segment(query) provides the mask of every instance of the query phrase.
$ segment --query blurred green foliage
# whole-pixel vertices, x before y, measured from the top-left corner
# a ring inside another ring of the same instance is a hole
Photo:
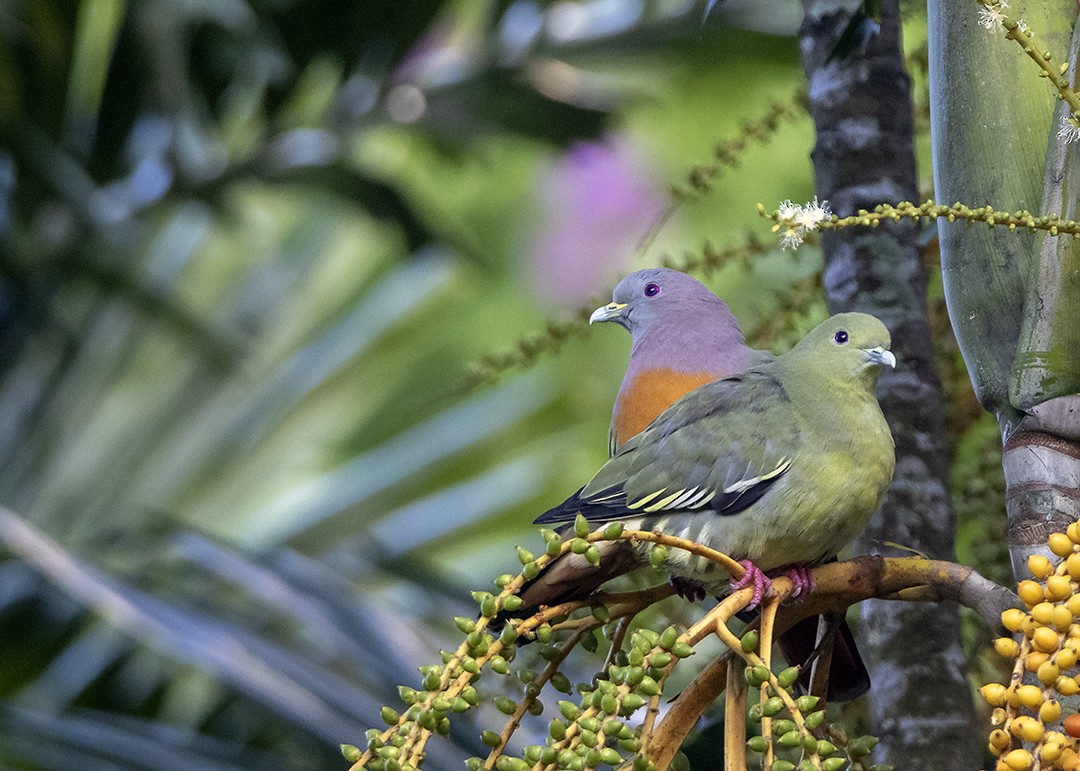
[[[629,341],[610,328],[579,336],[529,370],[463,393],[469,362],[561,317],[629,269],[769,235],[753,204],[811,197],[809,118],[788,123],[723,171],[710,193],[680,206],[644,254],[629,248],[648,233],[656,217],[606,220],[594,253],[544,254],[544,234],[591,245],[598,213],[560,219],[558,173],[593,152],[623,176],[596,181],[596,207],[637,184],[658,215],[691,166],[709,162],[712,147],[803,87],[796,40],[798,5],[783,1],[720,4],[705,21],[702,2],[426,2],[251,0],[17,0],[0,5],[0,505],[0,658],[0,765],[16,768],[333,768],[339,741],[357,742],[403,683],[455,637],[450,617],[473,612],[467,593],[513,565],[513,543],[536,544],[530,519],[593,469],[605,455],[607,421]],[[793,256],[774,251],[708,278],[751,331],[785,308],[790,288],[819,270],[813,248]],[[429,768],[454,768],[481,748],[478,727],[462,720],[449,742],[432,743]],[[794,308],[780,347],[825,313],[821,300]],[[958,466],[957,490],[966,490],[984,464]],[[571,268],[592,277],[569,291],[556,279]]]

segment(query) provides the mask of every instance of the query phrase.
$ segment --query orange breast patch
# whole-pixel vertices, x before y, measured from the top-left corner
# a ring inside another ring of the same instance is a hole
[[[719,377],[706,372],[684,373],[665,368],[646,370],[635,377],[629,387],[622,390],[617,400],[613,423],[616,445],[620,445],[647,427],[657,416],[685,394]]]

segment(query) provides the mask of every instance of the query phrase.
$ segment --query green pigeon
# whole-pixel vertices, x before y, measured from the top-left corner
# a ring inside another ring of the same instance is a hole
[[[644,431],[625,442],[589,483],[565,501],[536,519],[537,524],[559,525],[573,521],[579,511],[594,525],[616,519],[635,529],[659,530],[710,546],[740,561],[748,571],[732,588],[753,584],[755,606],[770,586],[766,572],[790,574],[799,592],[812,590],[809,568],[834,556],[868,523],[891,479],[895,460],[893,440],[874,393],[881,366],[896,366],[888,331],[879,320],[863,313],[837,314],[818,326],[786,354],[693,390],[661,414]],[[665,566],[675,577],[701,584],[712,593],[722,593],[731,577],[722,567],[678,549],[668,549]]]

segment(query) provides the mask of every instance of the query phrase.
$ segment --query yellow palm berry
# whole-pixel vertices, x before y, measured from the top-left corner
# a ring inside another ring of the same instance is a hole
[[[1071,696],[1080,693],[1080,687],[1074,678],[1063,675],[1056,680],[1054,687],[1058,693],[1064,696]]]
[[[1053,611],[1055,606],[1050,602],[1043,601],[1037,604],[1031,608],[1030,615],[1035,622],[1041,625],[1047,625],[1051,623]]]
[[[1033,554],[1028,557],[1028,569],[1035,578],[1040,580],[1044,579],[1052,573],[1054,568],[1051,562],[1044,556],[1040,554]]]
[[[1033,673],[1037,671],[1042,664],[1049,659],[1049,654],[1037,651],[1033,651],[1028,654],[1024,660],[1026,670]]]
[[[1056,743],[1062,745],[1062,747],[1067,747],[1069,742],[1068,738],[1062,733],[1058,731],[1047,731],[1044,740],[1044,744],[1049,744]]]
[[[1019,645],[1014,639],[1007,637],[994,639],[994,648],[998,654],[1006,658],[1016,658],[1019,653]]]
[[[1036,629],[1032,637],[1032,643],[1036,650],[1047,653],[1055,651],[1060,643],[1060,636],[1056,631],[1048,627],[1041,627]]]
[[[1065,771],[1075,771],[1080,762],[1080,756],[1077,755],[1076,751],[1070,748],[1066,748],[1062,753],[1058,761],[1058,766]]]
[[[996,754],[1000,754],[1000,751],[1011,746],[1012,741],[1008,734],[1003,729],[994,729],[989,736],[989,745],[997,750]]]
[[[1044,595],[1042,585],[1032,580],[1028,579],[1021,581],[1018,585],[1018,594],[1021,600],[1027,604],[1029,608],[1044,600]]]
[[[1027,615],[1021,610],[1016,608],[1010,608],[1001,614],[1002,624],[1010,631],[1016,633],[1021,630],[1022,624]],[[1078,610],[1080,610],[1080,604],[1078,604]]]
[[[1024,727],[1034,719],[1029,716],[1022,715],[1015,717],[1009,726],[1009,732],[1014,736],[1019,737],[1023,731]]]
[[[1060,702],[1053,700],[1048,700],[1040,707],[1039,714],[1039,719],[1044,723],[1054,723],[1059,720],[1061,713],[1061,706]]]
[[[1051,624],[1060,631],[1066,631],[1070,629],[1076,616],[1064,605],[1058,605],[1053,608],[1051,619]]]
[[[1067,537],[1075,543],[1080,543],[1080,521],[1068,525],[1066,532]]]
[[[1066,560],[1066,569],[1070,577],[1074,579],[1080,580],[1080,553],[1075,552],[1070,554]]]
[[[1002,759],[999,759],[995,766],[995,771],[1009,771],[1009,768]],[[1002,754],[998,752],[994,754]],[[992,746],[990,750],[993,750]]]
[[[1012,771],[1025,771],[1033,765],[1034,759],[1030,752],[1024,749],[1017,749],[1008,753],[1003,759],[1007,767]]]
[[[989,683],[978,689],[981,695],[988,705],[1001,708],[1005,703],[1006,689],[1004,685],[997,683]]]
[[[1046,661],[1037,669],[1037,676],[1040,682],[1048,686],[1054,684],[1061,673],[1059,666],[1050,661]]]
[[[1056,742],[1045,742],[1040,750],[1040,760],[1044,763],[1053,763],[1060,758],[1064,749],[1063,744]]]
[[[1055,655],[1055,662],[1061,669],[1070,669],[1076,664],[1077,658],[1077,649],[1071,645],[1067,645]]]
[[[1046,594],[1053,599],[1059,601],[1071,596],[1072,594],[1071,582],[1069,577],[1062,575],[1052,575],[1046,581]]]
[[[1021,630],[1024,635],[1030,639],[1033,635],[1035,630],[1040,626],[1030,615],[1025,617],[1021,625]]]
[[[1072,553],[1074,546],[1073,541],[1064,533],[1057,532],[1050,535],[1047,542],[1050,549],[1054,554],[1060,557],[1064,557]]]
[[[1020,734],[1020,738],[1028,742],[1037,742],[1042,739],[1044,732],[1044,727],[1039,721],[1032,719],[1025,722]]]
[[[1034,685],[1021,685],[1017,690],[1016,693],[1019,704],[1031,710],[1035,710],[1040,707],[1044,700],[1041,689]]]
[[[1080,594],[1076,594],[1069,598],[1066,602],[1065,606],[1075,615],[1080,615]]]

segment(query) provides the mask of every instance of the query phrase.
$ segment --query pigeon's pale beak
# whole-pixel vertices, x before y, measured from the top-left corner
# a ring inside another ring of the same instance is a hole
[[[595,309],[590,316],[589,321],[590,325],[596,322],[602,322],[611,321],[621,316],[623,310],[627,307],[628,303],[622,303],[613,302]]]
[[[897,363],[896,357],[891,351],[879,346],[871,349],[866,350],[868,359],[868,363],[895,368]]]

